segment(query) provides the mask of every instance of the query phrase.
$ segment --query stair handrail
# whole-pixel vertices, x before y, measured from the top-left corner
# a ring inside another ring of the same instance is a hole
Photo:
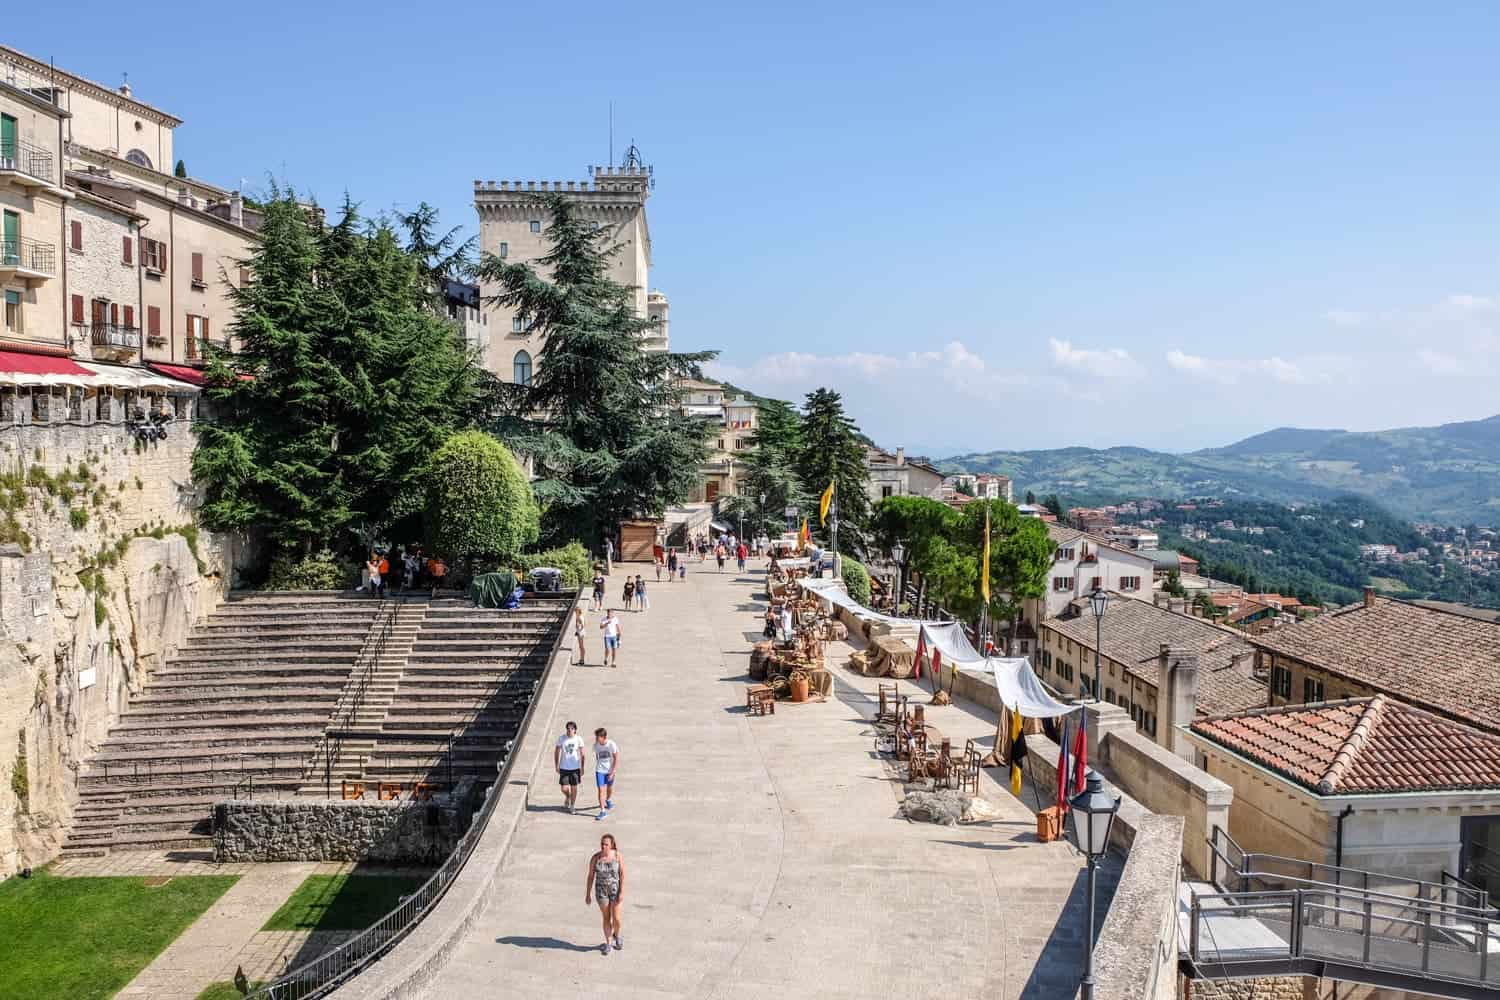
[[[343,694],[335,708],[335,713],[311,752],[303,776],[304,783],[316,774],[320,761],[324,772],[325,796],[331,797],[331,765],[341,752],[344,737],[361,708],[375,667],[383,653],[400,611],[408,597],[402,592],[392,596],[383,596],[374,620],[376,625],[368,632],[351,671],[356,677],[354,687],[346,703]]]

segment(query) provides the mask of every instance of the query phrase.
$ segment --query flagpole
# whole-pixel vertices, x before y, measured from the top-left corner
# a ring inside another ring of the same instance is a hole
[[[835,579],[841,578],[838,544],[838,533],[839,517],[837,482],[835,477],[832,483],[833,492],[830,512],[832,521],[831,528],[831,545],[833,552],[833,570]]]

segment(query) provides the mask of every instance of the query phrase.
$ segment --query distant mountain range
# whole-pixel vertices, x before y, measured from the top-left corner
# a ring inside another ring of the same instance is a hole
[[[1318,501],[1349,493],[1369,498],[1406,517],[1449,524],[1500,523],[1500,419],[1500,414],[1483,420],[1370,432],[1280,427],[1224,447],[1179,454],[1127,447],[1098,450],[1081,448],[1013,452],[999,451],[959,455],[938,462],[942,470],[1000,473],[1010,477],[1018,497],[1029,489],[1040,497],[1055,492],[1070,505],[1101,503],[1139,496],[1178,498],[1199,495],[1229,496],[1279,502]]]

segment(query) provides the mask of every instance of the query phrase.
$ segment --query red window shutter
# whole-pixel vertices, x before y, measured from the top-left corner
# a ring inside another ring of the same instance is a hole
[[[71,309],[72,323],[80,325],[84,323],[84,300],[81,295],[75,294],[71,296]]]
[[[122,263],[129,265],[133,263],[133,243],[129,236],[122,237]]]
[[[200,317],[200,328],[202,338],[206,341],[209,336],[209,322],[207,317]]]
[[[192,280],[199,283],[203,282],[203,254],[195,252],[191,256]]]
[[[80,221],[74,220],[70,222],[70,245],[73,250],[82,250],[83,239],[82,236],[82,226]]]
[[[158,306],[147,306],[147,321],[148,335],[153,336],[160,336],[160,311]]]
[[[110,303],[110,325],[119,326],[119,307],[117,303]]]
[[[123,307],[124,325],[127,328],[134,328],[134,314],[132,306],[127,305]]]
[[[166,272],[168,268],[168,244],[164,241],[157,243],[159,258],[159,268],[162,273]]]

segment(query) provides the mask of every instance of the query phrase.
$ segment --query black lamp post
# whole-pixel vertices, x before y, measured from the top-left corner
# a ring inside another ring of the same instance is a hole
[[[896,565],[896,587],[892,615],[900,616],[900,606],[904,591],[904,564],[905,548],[900,540],[896,540],[890,550],[891,556]]]
[[[1120,805],[1120,799],[1111,797],[1103,791],[1102,780],[1096,772],[1089,770],[1085,789],[1070,801],[1070,818],[1076,847],[1086,855],[1088,868],[1088,910],[1085,975],[1082,981],[1081,1000],[1093,1000],[1094,991],[1093,958],[1095,931],[1095,898],[1097,864],[1108,849],[1110,829]]]
[[[1095,703],[1099,702],[1102,696],[1100,658],[1100,650],[1102,631],[1102,620],[1107,609],[1109,598],[1107,592],[1096,586],[1089,599],[1096,623],[1096,638],[1094,672],[1094,687]]]

